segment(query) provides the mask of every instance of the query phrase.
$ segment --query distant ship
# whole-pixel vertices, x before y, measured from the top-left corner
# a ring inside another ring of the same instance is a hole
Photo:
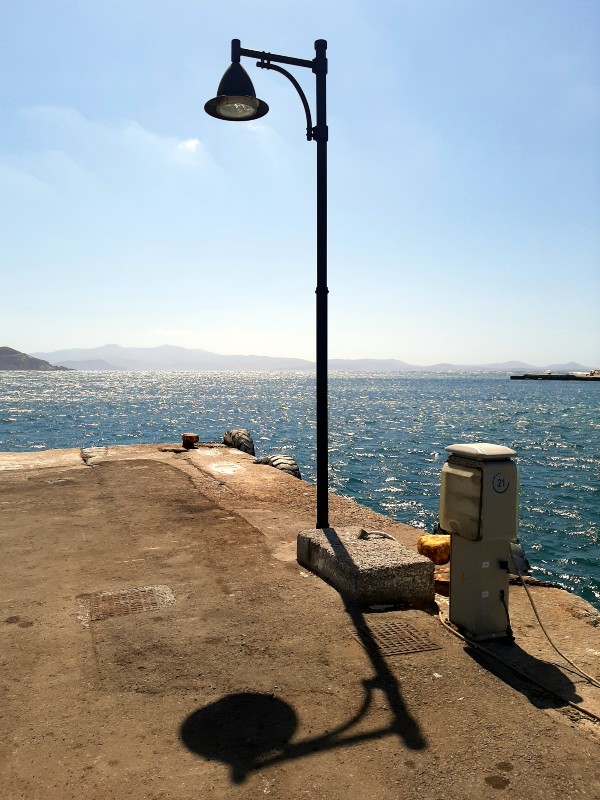
[[[550,371],[543,373],[528,373],[520,375],[510,375],[511,380],[548,380],[571,381],[600,381],[600,369],[594,369],[587,372],[553,373]]]

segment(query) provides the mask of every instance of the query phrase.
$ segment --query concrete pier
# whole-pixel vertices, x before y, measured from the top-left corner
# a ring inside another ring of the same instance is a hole
[[[223,446],[206,444],[187,452],[179,443],[26,453],[0,453],[0,684],[2,691],[0,738],[0,783],[3,799],[61,800],[273,798],[279,800],[477,800],[491,796],[545,800],[600,797],[598,724],[573,706],[600,715],[599,693],[562,662],[542,635],[521,587],[510,587],[515,645],[491,644],[495,651],[538,682],[520,678],[491,658],[468,648],[441,624],[434,609],[418,609],[404,603],[365,605],[352,601],[296,561],[296,536],[314,525],[314,487]],[[598,672],[600,617],[585,601],[558,589],[531,587],[538,609],[558,646],[592,675]],[[383,530],[414,554],[420,531],[401,525],[340,497],[331,496],[330,518],[333,529]],[[447,598],[436,596],[440,610],[447,611]]]

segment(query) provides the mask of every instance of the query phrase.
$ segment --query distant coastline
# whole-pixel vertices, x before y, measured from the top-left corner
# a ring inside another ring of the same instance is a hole
[[[88,371],[241,371],[272,372],[279,371],[312,372],[315,368],[314,362],[302,359],[253,355],[226,355],[203,350],[164,345],[159,347],[135,348],[112,344],[94,348],[83,348],[26,354],[9,347],[0,347],[0,371],[5,370],[63,371],[67,370]],[[498,363],[471,364],[438,363],[431,365],[413,364],[395,359],[333,359],[328,362],[329,372],[418,373],[451,373],[486,372],[521,373],[510,377],[518,379],[523,375],[590,373],[591,368],[574,362],[548,365],[541,367],[517,361],[510,361]]]
[[[600,381],[600,370],[591,370],[586,372],[553,373],[549,371],[544,373],[528,373],[509,376],[513,380],[530,380],[553,381]]]
[[[68,367],[54,365],[43,359],[31,356],[6,346],[0,347],[0,371],[42,371],[46,372],[53,371],[68,371]]]
[[[252,355],[226,355],[204,350],[167,345],[145,348],[125,347],[115,344],[94,348],[78,348],[48,352],[34,352],[32,356],[63,368],[89,371],[314,371],[315,365],[313,361],[303,359]],[[510,361],[498,363],[471,364],[438,363],[430,365],[413,364],[396,359],[333,359],[329,359],[329,371],[336,372],[487,372],[529,373],[541,371],[564,372],[589,371],[593,367],[573,362],[563,364],[533,365],[518,361]]]

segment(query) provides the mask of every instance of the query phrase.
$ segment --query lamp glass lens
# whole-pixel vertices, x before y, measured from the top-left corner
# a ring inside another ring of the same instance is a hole
[[[256,98],[239,96],[237,97],[224,97],[222,101],[218,104],[218,111],[220,116],[229,119],[238,119],[251,118],[255,114],[258,107],[258,101]]]

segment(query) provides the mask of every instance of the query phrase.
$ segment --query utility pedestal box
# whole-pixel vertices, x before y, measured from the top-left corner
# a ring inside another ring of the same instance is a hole
[[[506,636],[509,628],[508,605],[510,542],[517,542],[518,506],[518,478],[516,464],[511,459],[515,451],[503,446],[487,443],[455,444],[445,448],[451,454],[441,472],[440,527],[451,536],[450,589],[450,604],[449,619],[472,639],[481,640]]]

